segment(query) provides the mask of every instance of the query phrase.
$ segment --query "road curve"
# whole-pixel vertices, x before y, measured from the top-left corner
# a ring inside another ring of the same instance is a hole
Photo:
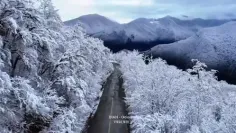
[[[115,64],[114,65],[115,69],[114,69],[113,73],[109,76],[104,86],[104,90],[99,104],[96,112],[94,116],[88,123],[87,133],[129,133],[129,119],[127,118],[128,114],[124,100],[125,95],[124,90],[122,87],[123,82],[121,77],[121,73],[119,69],[119,65]]]

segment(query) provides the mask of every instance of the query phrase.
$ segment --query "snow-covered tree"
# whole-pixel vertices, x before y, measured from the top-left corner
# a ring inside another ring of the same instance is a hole
[[[63,132],[76,133],[82,130],[86,120],[95,107],[96,98],[99,96],[101,85],[109,74],[113,67],[110,62],[111,58],[111,54],[109,50],[103,46],[102,41],[92,38],[87,37],[79,27],[75,28],[65,27],[59,17],[50,0],[37,1],[29,0],[2,0],[0,3],[0,92],[1,97],[0,101],[1,111],[0,115],[2,119],[0,122],[0,128],[2,132],[12,132],[16,133],[27,132]],[[70,124],[74,125],[74,127],[66,127]]]
[[[194,133],[204,132],[208,133],[235,132],[235,113],[231,112],[235,109],[235,103],[236,99],[234,98],[236,90],[236,87],[229,85],[223,81],[218,81],[215,75],[216,71],[213,70],[209,71],[205,70],[206,65],[196,60],[192,60],[196,65],[191,69],[184,71],[180,70],[173,66],[167,65],[167,63],[161,59],[150,60],[148,64],[144,64],[145,61],[142,55],[137,52],[120,52],[115,56],[117,61],[121,64],[121,69],[123,73],[124,82],[124,86],[126,93],[126,103],[128,104],[131,117],[131,126],[133,132],[142,133],[167,133],[172,132],[181,133],[185,132]]]

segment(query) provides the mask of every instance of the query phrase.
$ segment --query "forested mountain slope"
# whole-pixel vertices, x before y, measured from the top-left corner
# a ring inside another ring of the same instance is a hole
[[[206,28],[201,30],[191,37],[185,40],[170,44],[156,46],[151,49],[147,53],[152,55],[155,57],[160,57],[165,59],[169,61],[176,61],[177,65],[178,63],[183,66],[190,66],[191,62],[191,59],[197,59],[207,64],[210,68],[219,70],[221,73],[225,73],[229,78],[231,75],[231,82],[233,82],[235,78],[235,71],[236,63],[235,65],[236,60],[236,56],[235,52],[236,46],[236,35],[234,31],[236,30],[236,22],[230,22],[216,27]]]

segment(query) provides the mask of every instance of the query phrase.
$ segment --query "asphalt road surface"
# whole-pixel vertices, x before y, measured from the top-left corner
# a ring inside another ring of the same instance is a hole
[[[115,68],[113,72],[107,80],[104,86],[104,90],[98,106],[98,108],[93,118],[89,121],[88,126],[87,133],[129,133],[129,124],[128,113],[126,110],[126,106],[124,100],[125,95],[124,90],[122,87],[123,82],[121,77],[121,73],[118,65],[113,65],[115,66]]]

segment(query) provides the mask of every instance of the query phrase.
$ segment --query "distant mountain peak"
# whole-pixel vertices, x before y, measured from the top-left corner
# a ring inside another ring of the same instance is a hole
[[[104,16],[94,13],[95,14],[91,14],[83,15],[84,16],[95,16],[104,17]],[[82,16],[81,15],[81,17],[82,17]]]
[[[169,15],[166,16],[162,18],[171,18],[169,19],[173,18],[175,18]]]
[[[109,28],[111,27],[115,27],[120,25],[119,23],[112,20],[104,16],[97,14],[90,14],[82,16],[81,16],[78,18],[64,22],[66,24],[64,25],[73,26],[77,24],[79,24],[77,23],[84,25],[82,26],[86,31],[87,33],[91,34],[96,33]]]
[[[87,14],[89,15],[84,15],[79,17],[80,19],[85,18],[91,18],[104,19],[109,20],[116,23],[119,23],[115,21],[110,19],[110,18],[97,14]]]
[[[83,21],[81,22],[85,21],[87,23],[94,23],[98,21],[103,22],[107,23],[105,24],[111,23],[115,24],[119,24],[119,23],[104,16],[97,14],[87,14],[89,15],[84,15],[74,19],[63,22],[67,25],[72,26],[78,24],[76,23]]]
[[[150,21],[146,18],[140,18],[136,19],[128,23],[129,24],[136,23],[140,23]]]

